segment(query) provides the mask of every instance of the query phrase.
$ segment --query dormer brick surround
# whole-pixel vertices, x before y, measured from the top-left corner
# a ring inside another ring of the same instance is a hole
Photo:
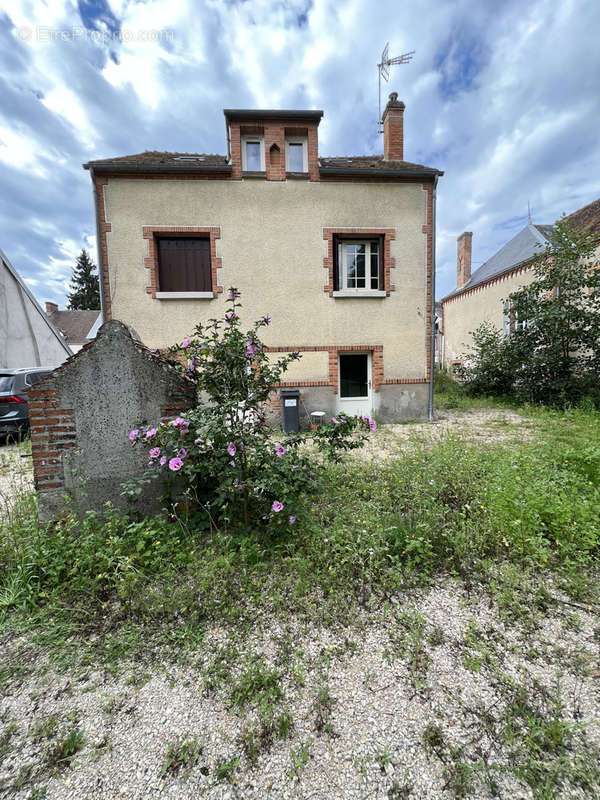
[[[308,175],[309,181],[319,181],[318,146],[318,126],[323,112],[310,110],[302,111],[265,111],[224,109],[232,170],[231,179],[239,181],[242,177],[242,137],[246,135],[257,135],[263,137],[264,145],[265,175],[268,181],[285,181],[287,176],[286,167],[286,137],[307,137],[307,155]]]

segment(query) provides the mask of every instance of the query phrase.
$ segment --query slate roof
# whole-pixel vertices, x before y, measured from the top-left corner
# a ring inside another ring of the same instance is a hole
[[[528,261],[543,252],[548,244],[551,244],[553,225],[535,225],[529,222],[525,227],[473,273],[469,281],[461,287],[454,290],[443,298],[442,302],[456,295],[460,294],[481,284]]]
[[[83,165],[86,168],[114,164],[125,165],[129,164],[136,165],[170,165],[176,168],[184,168],[189,165],[200,166],[228,166],[227,156],[216,154],[194,153],[186,153],[155,151],[145,151],[141,153],[91,161]]]
[[[46,314],[53,324],[61,333],[69,345],[83,345],[92,337],[89,335],[100,314],[99,310],[95,311],[79,310],[57,310]]]
[[[91,161],[83,165],[87,170],[92,167],[98,169],[114,166],[120,170],[124,170],[129,165],[137,169],[144,166],[168,168],[184,171],[191,168],[195,170],[204,168],[214,171],[219,166],[228,171],[232,168],[226,155],[198,153],[176,153],[157,151],[145,151],[141,153]],[[359,174],[378,172],[404,172],[427,173],[433,176],[444,174],[437,169],[406,161],[392,160],[384,160],[382,155],[330,157],[319,158],[320,168],[327,171],[355,171]]]

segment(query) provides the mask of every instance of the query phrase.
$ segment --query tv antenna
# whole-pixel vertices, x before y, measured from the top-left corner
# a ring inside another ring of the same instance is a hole
[[[381,56],[381,62],[377,65],[378,69],[379,89],[379,112],[378,131],[380,134],[383,130],[383,124],[381,116],[381,80],[382,76],[386,82],[389,81],[389,68],[393,65],[407,64],[411,61],[415,51],[408,52],[396,57],[389,58],[389,41],[383,49]]]

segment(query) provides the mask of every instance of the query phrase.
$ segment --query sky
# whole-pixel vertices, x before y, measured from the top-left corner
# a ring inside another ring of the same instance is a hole
[[[530,204],[533,222],[548,224],[600,197],[600,2],[594,0],[342,0],[52,0],[4,0],[0,20],[0,245],[41,303],[51,299],[63,308],[75,258],[83,246],[96,258],[95,221],[89,173],[80,166],[89,160],[150,150],[226,153],[223,108],[319,108],[326,112],[319,131],[320,156],[382,153],[382,138],[377,132],[378,101],[377,62],[388,40],[390,57],[415,50],[411,63],[393,67],[381,95],[396,91],[405,104],[405,159],[445,170],[438,186],[437,247],[437,298],[455,288],[457,235],[466,230],[473,231],[473,270],[479,266],[525,225]]]

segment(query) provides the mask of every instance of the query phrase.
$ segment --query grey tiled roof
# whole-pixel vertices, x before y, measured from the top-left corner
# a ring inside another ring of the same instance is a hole
[[[69,345],[79,345],[83,344],[88,340],[90,332],[100,314],[99,310],[94,311],[82,310],[57,310],[47,314],[48,317],[63,335]]]
[[[548,244],[550,244],[553,229],[553,225],[535,225],[529,222],[525,227],[473,273],[469,281],[446,296],[444,300],[475,287],[529,260],[543,252]]]
[[[184,167],[193,164],[197,166],[206,165],[214,166],[221,165],[227,165],[228,161],[226,155],[195,153],[185,153],[154,151],[145,151],[141,153],[91,161],[83,166],[100,166],[114,164],[152,165],[167,164],[176,167]]]

